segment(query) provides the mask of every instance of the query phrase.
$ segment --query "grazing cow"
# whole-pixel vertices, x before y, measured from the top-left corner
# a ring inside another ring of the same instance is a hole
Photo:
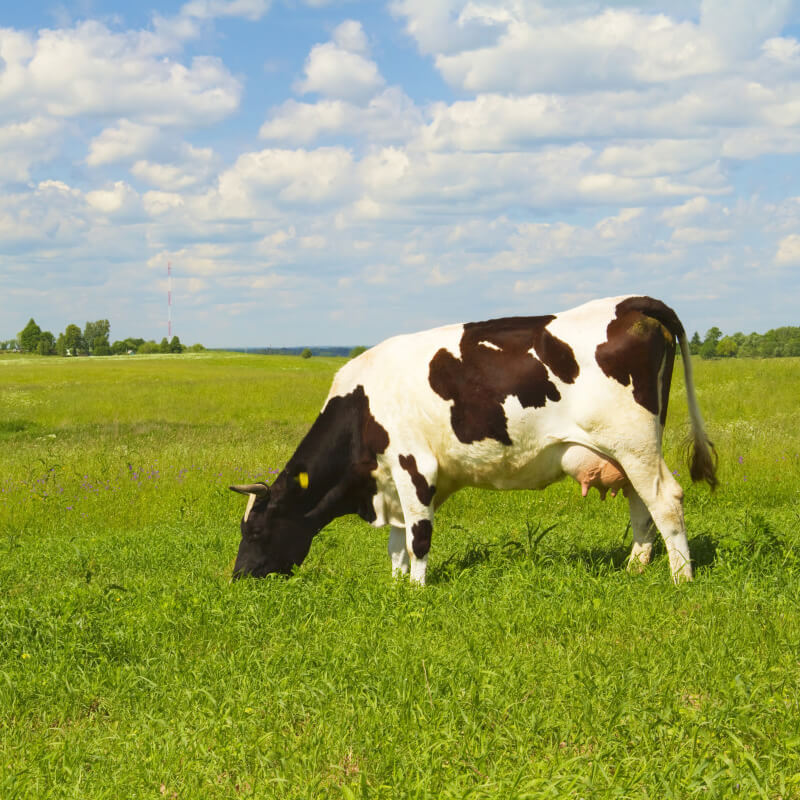
[[[580,483],[584,497],[592,486],[604,496],[622,489],[629,502],[633,539],[629,568],[640,568],[649,562],[657,528],[664,540],[674,581],[690,580],[692,573],[682,506],[683,492],[661,454],[676,342],[681,350],[691,424],[691,478],[716,486],[715,454],[705,432],[695,396],[690,357],[684,329],[672,308],[647,296],[626,296],[593,301],[556,315],[508,318],[448,326],[386,340],[344,365],[336,375],[322,411],[275,482],[230,487],[249,496],[241,527],[242,536],[233,576],[288,573],[306,557],[313,537],[335,517],[356,513],[374,526],[391,525],[388,548],[393,570],[424,585],[435,509],[461,487],[540,489],[569,474]]]

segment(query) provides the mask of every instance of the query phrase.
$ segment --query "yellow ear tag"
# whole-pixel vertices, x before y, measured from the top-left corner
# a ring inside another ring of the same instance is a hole
[[[309,477],[307,472],[300,472],[297,477],[297,481],[302,489],[307,489],[309,484]]]

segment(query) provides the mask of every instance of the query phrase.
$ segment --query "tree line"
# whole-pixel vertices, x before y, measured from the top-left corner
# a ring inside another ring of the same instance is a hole
[[[166,336],[159,342],[132,337],[110,343],[110,322],[106,319],[86,322],[83,331],[77,324],[70,324],[56,337],[49,331],[43,331],[32,317],[15,339],[0,341],[0,350],[16,350],[43,355],[75,356],[84,355],[100,355],[197,352],[206,349],[199,343],[188,347],[182,344],[178,336],[173,336],[169,342]],[[800,327],[786,326],[768,330],[765,334],[753,333],[746,335],[740,332],[725,336],[718,327],[712,326],[702,339],[696,330],[689,342],[690,352],[703,358],[757,357],[766,358],[794,356],[800,358]],[[290,348],[262,348],[258,352],[279,352]],[[367,348],[357,347],[348,354],[352,358]],[[311,350],[307,348],[300,353],[305,359],[312,355]]]
[[[767,358],[800,356],[800,327],[787,326],[768,330],[765,334],[753,333],[748,335],[738,332],[731,335],[724,335],[718,327],[714,326],[707,331],[704,339],[701,339],[698,331],[694,333],[689,344],[690,352],[706,359],[738,357],[747,358]]]
[[[0,341],[0,350],[15,350],[47,356],[51,355],[66,356],[88,356],[115,355],[135,353],[181,353],[187,351],[197,352],[205,349],[200,343],[187,347],[181,343],[178,336],[173,336],[169,342],[165,336],[159,344],[152,340],[131,337],[110,343],[110,323],[106,318],[92,322],[87,321],[83,330],[76,324],[68,324],[65,330],[56,337],[49,331],[43,331],[32,317],[23,330],[13,339]]]

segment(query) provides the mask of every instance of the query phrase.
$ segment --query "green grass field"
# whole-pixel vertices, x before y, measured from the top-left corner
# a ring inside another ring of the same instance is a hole
[[[715,495],[690,483],[680,446],[688,424],[682,377],[676,370],[666,447],[667,460],[683,482],[696,581],[673,587],[662,548],[644,575],[629,575],[623,566],[630,543],[625,500],[581,499],[578,484],[565,482],[538,493],[461,492],[438,511],[426,588],[390,579],[385,532],[350,517],[338,520],[319,535],[295,577],[229,582],[245,500],[226,489],[233,482],[266,478],[283,465],[317,413],[340,360],[201,354],[87,359],[0,358],[0,798],[410,798],[800,798],[800,360],[696,362],[697,395],[719,453],[721,486]]]

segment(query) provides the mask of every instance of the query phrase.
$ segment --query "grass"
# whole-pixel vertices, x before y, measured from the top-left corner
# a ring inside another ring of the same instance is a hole
[[[800,797],[800,595],[800,435],[796,423],[800,359],[696,363],[701,408],[721,455],[719,492],[691,485],[679,450],[686,419],[682,382],[676,372],[666,452],[686,491],[686,515],[698,578],[691,585],[672,587],[663,550],[643,576],[623,570],[630,541],[624,500],[581,499],[576,484],[561,483],[543,492],[461,492],[437,513],[427,588],[390,580],[385,534],[354,518],[341,518],[319,535],[305,564],[293,578],[229,583],[243,500],[226,489],[231,482],[267,478],[284,463],[319,409],[339,360],[202,354],[192,356],[78,359],[0,358],[0,798],[584,798]]]

